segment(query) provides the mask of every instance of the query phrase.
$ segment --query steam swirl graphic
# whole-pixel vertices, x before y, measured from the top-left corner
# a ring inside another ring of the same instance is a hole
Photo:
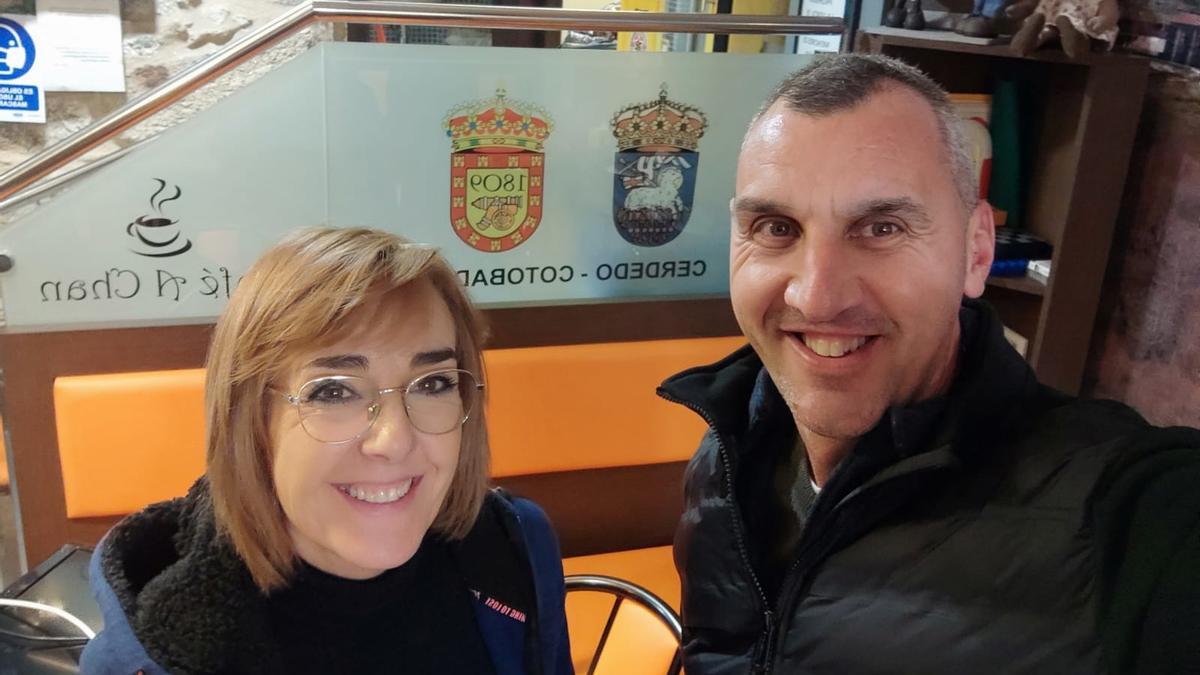
[[[181,189],[176,184],[173,195],[159,199],[159,195],[167,190],[167,182],[159,178],[153,178],[160,185],[149,200],[154,216],[141,216],[127,225],[126,234],[136,239],[139,247],[129,249],[140,256],[160,258],[175,256],[189,251],[192,245],[190,239],[185,238],[180,242],[182,234],[175,226],[178,220],[166,217],[162,210],[164,204],[179,199],[182,195]]]

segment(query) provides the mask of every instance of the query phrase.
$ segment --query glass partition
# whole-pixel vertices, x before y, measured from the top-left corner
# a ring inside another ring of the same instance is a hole
[[[0,280],[7,329],[34,330],[209,322],[218,314],[247,266],[267,247],[294,228],[316,224],[379,227],[440,248],[481,305],[545,304],[723,295],[727,292],[728,207],[738,146],[747,123],[770,88],[809,56],[501,48],[331,41],[317,46],[137,150],[75,181],[72,188],[0,230],[0,249],[13,263]]]

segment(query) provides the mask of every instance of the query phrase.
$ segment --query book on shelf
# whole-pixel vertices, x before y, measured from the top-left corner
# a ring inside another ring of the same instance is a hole
[[[994,277],[1021,277],[1026,275],[1027,266],[1029,261],[1026,259],[995,259],[993,262],[989,272],[989,276]]]

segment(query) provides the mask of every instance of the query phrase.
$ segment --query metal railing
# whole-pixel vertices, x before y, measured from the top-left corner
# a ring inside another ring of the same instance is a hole
[[[592,675],[600,661],[623,602],[628,600],[642,606],[661,622],[670,633],[677,646],[682,642],[682,626],[680,618],[667,603],[644,587],[629,581],[605,575],[582,574],[565,576],[565,592],[588,591],[606,593],[614,596],[614,602],[607,617],[604,628],[592,655],[588,675]],[[675,656],[668,667],[666,675],[678,675],[682,669],[678,647]]]
[[[465,28],[547,30],[638,31],[729,34],[844,34],[844,21],[832,18],[782,16],[689,14],[418,3],[386,1],[313,0],[291,10],[104,117],[97,122],[0,175],[0,209],[25,197],[20,192],[93,148],[109,140],[283,40],[319,23],[368,23]]]

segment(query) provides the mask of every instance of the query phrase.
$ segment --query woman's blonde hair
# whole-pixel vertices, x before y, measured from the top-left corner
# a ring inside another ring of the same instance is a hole
[[[413,244],[398,236],[376,230],[321,227],[297,231],[266,252],[246,273],[217,323],[206,364],[207,471],[217,524],[222,534],[228,537],[263,593],[287,584],[296,561],[285,515],[274,490],[268,420],[273,393],[267,390],[297,353],[336,339],[353,311],[381,295],[420,280],[427,280],[446,304],[455,323],[458,366],[483,378],[481,351],[485,336],[484,324],[449,265],[432,247]],[[450,539],[464,537],[474,523],[486,492],[489,458],[483,403],[480,399],[464,426],[457,468],[444,503],[432,528]]]

